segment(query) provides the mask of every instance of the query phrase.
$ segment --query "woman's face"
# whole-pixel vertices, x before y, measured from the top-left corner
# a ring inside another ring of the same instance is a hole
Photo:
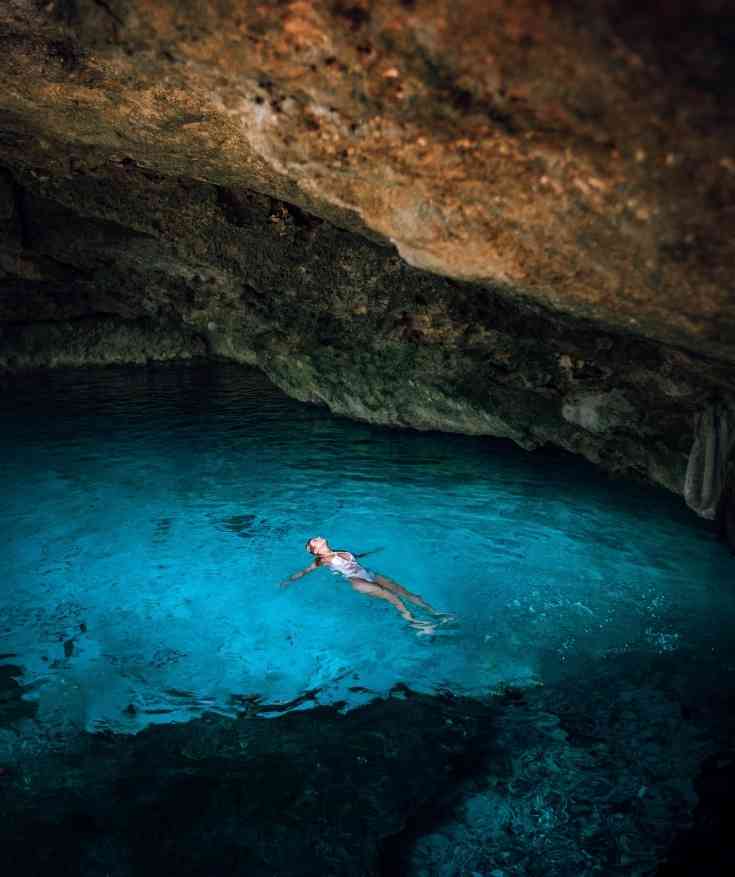
[[[328,545],[325,539],[321,537],[315,537],[309,541],[308,551],[313,554],[318,554],[325,550],[328,550]]]

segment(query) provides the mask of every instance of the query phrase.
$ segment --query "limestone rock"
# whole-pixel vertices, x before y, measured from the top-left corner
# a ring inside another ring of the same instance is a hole
[[[179,3],[172,0],[7,0],[0,16],[0,369],[219,355],[258,366],[296,398],[327,404],[333,411],[377,423],[508,437],[529,449],[550,441],[617,473],[647,479],[682,494],[698,415],[712,400],[735,397],[735,304],[730,270],[735,258],[735,125],[726,100],[734,67],[728,47],[733,25],[725,0],[686,0],[666,5],[613,0],[594,5],[430,0],[398,2]]]
[[[0,11],[3,50],[0,59],[1,162],[50,176],[112,175],[130,162],[157,173],[268,193],[343,226],[393,244],[408,263],[452,278],[492,284],[558,310],[734,361],[735,313],[731,275],[735,254],[735,129],[727,98],[733,75],[733,22],[726,0],[684,0],[665,4],[611,0],[597,4],[559,4],[538,0],[515,3],[457,0],[255,3],[192,4],[168,0],[51,0],[8,0]]]
[[[406,265],[394,251],[275,198],[245,189],[233,190],[197,181],[172,179],[127,165],[111,175],[87,173],[72,179],[42,178],[20,168],[8,176],[14,211],[23,217],[0,252],[9,273],[0,284],[0,368],[13,369],[66,364],[133,362],[214,354],[260,367],[284,390],[299,399],[326,404],[337,413],[376,423],[507,437],[529,449],[551,441],[613,472],[646,479],[682,494],[695,417],[706,398],[735,395],[735,374],[732,366],[629,335],[607,331],[589,321],[563,315],[495,288],[446,279]]]
[[[577,425],[595,434],[602,434],[608,430],[623,425],[632,425],[632,420],[635,413],[634,408],[619,391],[615,390],[609,393],[589,393],[573,394],[565,399],[562,405],[562,416],[569,422]]]
[[[726,479],[727,466],[735,446],[735,408],[719,399],[697,415],[695,422],[694,439],[688,462],[684,493],[687,503],[703,517],[714,519]]]

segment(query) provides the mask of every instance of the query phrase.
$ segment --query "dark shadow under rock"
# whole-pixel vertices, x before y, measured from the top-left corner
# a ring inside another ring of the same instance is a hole
[[[51,752],[29,764],[16,767],[4,780],[0,811],[0,841],[6,861],[14,861],[17,874],[92,875],[256,875],[377,874],[380,846],[385,838],[401,831],[413,810],[442,799],[468,771],[481,770],[490,754],[493,706],[470,700],[416,695],[401,688],[397,695],[342,715],[333,707],[291,713],[274,720],[254,717],[231,719],[210,715],[186,724],[150,727],[136,736],[82,734],[60,752]]]
[[[695,785],[699,801],[694,814],[694,823],[691,829],[679,835],[672,846],[666,861],[656,872],[657,877],[685,877],[697,874],[719,877],[735,873],[735,843],[732,832],[732,813],[735,806],[735,750],[729,750],[712,756],[705,761]]]
[[[715,522],[718,535],[729,546],[731,553],[735,556],[735,452],[733,452],[724,469],[724,484],[718,505]]]
[[[23,694],[29,689],[17,681],[23,672],[20,667],[10,664],[1,664],[0,669],[0,728],[9,727],[14,723],[21,719],[34,717],[37,710],[37,703],[23,699]]]

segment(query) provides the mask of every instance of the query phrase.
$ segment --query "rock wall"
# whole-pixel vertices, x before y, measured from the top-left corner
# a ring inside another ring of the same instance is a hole
[[[226,189],[197,181],[165,178],[125,162],[113,175],[81,174],[70,180],[39,177],[33,172],[5,174],[7,228],[1,256],[6,272],[0,310],[2,341],[0,364],[8,369],[90,362],[132,362],[210,354],[260,366],[278,385],[297,398],[324,403],[337,413],[377,423],[508,437],[529,449],[551,441],[615,471],[640,476],[682,493],[696,412],[709,400],[735,391],[735,376],[729,366],[629,335],[604,331],[590,322],[554,313],[536,303],[480,285],[446,279],[408,266],[392,247],[382,246],[286,203],[251,191]]]
[[[712,405],[732,406],[735,395],[735,308],[729,268],[735,261],[735,126],[727,101],[735,23],[724,0],[652,3],[453,2],[449,0],[263,3],[59,0],[47,4],[10,0],[0,14],[0,367],[10,370],[29,367],[218,355],[257,365],[288,393],[370,422],[509,437],[528,449],[552,441],[615,472],[644,478],[683,494],[696,419]]]

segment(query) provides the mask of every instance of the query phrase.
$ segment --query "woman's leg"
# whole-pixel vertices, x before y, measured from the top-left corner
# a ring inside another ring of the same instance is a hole
[[[404,588],[396,582],[380,574],[374,574],[374,581],[383,588],[395,594],[399,594],[408,600],[420,606],[433,614],[443,614],[437,611],[421,597],[411,592]]]
[[[377,584],[372,583],[358,578],[351,578],[350,581],[355,590],[366,595],[386,600],[393,605],[402,617],[418,629],[424,629],[432,626],[427,622],[416,619],[401,600],[390,590]]]

